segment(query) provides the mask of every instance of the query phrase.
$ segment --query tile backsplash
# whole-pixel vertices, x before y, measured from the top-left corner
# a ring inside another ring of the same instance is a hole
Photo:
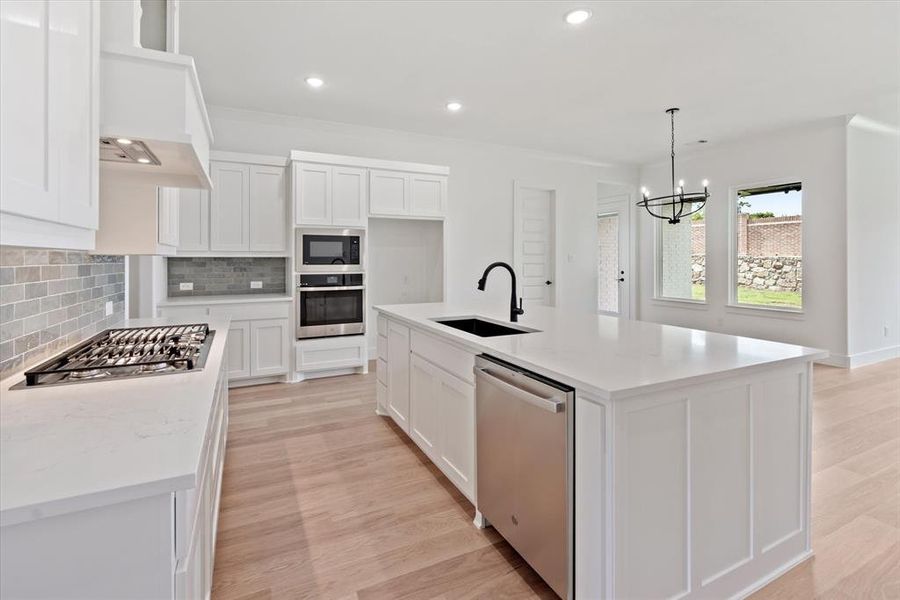
[[[167,292],[169,297],[247,294],[286,293],[286,257],[200,257],[190,258],[176,257],[167,259]],[[180,283],[193,283],[193,291],[181,291]],[[262,288],[251,288],[251,281],[258,281],[262,283]]]
[[[32,366],[58,352],[104,329],[120,324],[124,318],[124,259],[120,256],[91,255],[82,251],[54,250],[0,246],[0,380],[20,369]],[[113,312],[106,316],[106,302],[112,302]]]

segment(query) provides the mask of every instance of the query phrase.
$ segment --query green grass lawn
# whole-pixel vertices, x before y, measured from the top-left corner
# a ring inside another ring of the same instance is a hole
[[[749,304],[763,306],[775,306],[795,308],[802,308],[801,292],[760,290],[744,287],[738,287],[738,302],[742,304]],[[694,300],[701,300],[705,299],[705,286],[696,284],[692,286],[692,295]]]

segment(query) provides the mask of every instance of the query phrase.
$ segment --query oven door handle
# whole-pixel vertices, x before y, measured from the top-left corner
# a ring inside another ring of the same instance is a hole
[[[352,291],[363,290],[366,288],[362,285],[356,286],[335,286],[313,287],[301,286],[297,285],[296,288],[298,292],[303,292],[308,291],[312,292],[331,291]]]

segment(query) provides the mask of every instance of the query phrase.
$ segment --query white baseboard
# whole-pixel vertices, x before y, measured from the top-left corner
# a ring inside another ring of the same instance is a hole
[[[854,354],[850,356],[850,368],[854,368],[872,364],[896,358],[900,358],[900,346],[893,346],[875,350]]]
[[[900,346],[891,346],[886,348],[849,355],[833,354],[826,358],[816,362],[827,365],[844,368],[855,368],[897,358],[900,358]]]

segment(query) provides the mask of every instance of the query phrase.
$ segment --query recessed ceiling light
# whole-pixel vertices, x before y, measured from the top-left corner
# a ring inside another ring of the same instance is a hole
[[[308,85],[313,88],[319,88],[323,86],[325,82],[321,78],[315,77],[307,77],[305,80]]]
[[[133,143],[132,140],[125,138],[117,138],[116,142],[117,141],[120,144],[125,145],[129,145]]]
[[[451,101],[446,104],[447,111],[448,110],[452,112],[456,112],[458,111],[462,108],[462,104],[456,101]]]
[[[141,157],[137,159],[137,163],[138,162],[142,164],[148,164],[151,162],[150,159],[143,157]]]
[[[583,23],[592,17],[592,10],[584,8],[580,8],[569,11],[565,16],[566,22],[571,25],[578,25]]]

